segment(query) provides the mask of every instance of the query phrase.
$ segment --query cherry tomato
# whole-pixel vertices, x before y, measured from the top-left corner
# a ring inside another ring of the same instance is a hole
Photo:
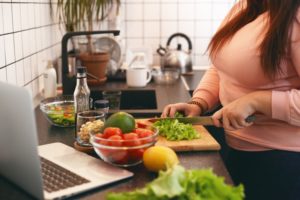
[[[144,122],[138,121],[137,121],[136,124],[138,128],[145,128],[149,125]]]
[[[122,146],[122,142],[123,138],[119,135],[113,135],[109,137],[108,140],[110,141],[107,141],[109,146]]]
[[[128,155],[126,150],[122,150],[110,149],[107,155],[106,154],[106,159],[110,162],[116,164],[127,164],[128,160]]]
[[[98,133],[94,135],[94,141],[100,144],[104,144],[102,142],[104,141],[101,141],[103,137],[103,134],[102,133]]]
[[[123,135],[124,141],[124,146],[137,146],[141,144],[139,140],[138,134],[131,132],[132,133],[128,133]]]
[[[104,129],[103,134],[104,134],[103,136],[104,138],[108,138],[114,135],[118,135],[122,137],[122,132],[120,128],[114,127],[108,127]]]
[[[145,150],[146,149],[132,149],[128,150],[128,160],[132,163],[134,163],[141,160],[143,158],[143,154]]]
[[[143,129],[139,128],[134,131],[138,134],[139,139],[140,138],[146,138],[148,139],[142,139],[140,140],[143,144],[148,143],[152,141],[152,138],[148,138],[149,137],[154,134],[153,131],[152,131],[148,129]]]

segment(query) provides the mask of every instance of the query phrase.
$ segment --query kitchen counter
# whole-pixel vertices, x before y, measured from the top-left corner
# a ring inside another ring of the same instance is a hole
[[[123,181],[111,184],[107,186],[92,190],[75,197],[82,199],[104,199],[107,192],[116,191],[130,191],[138,187],[142,187],[147,183],[156,177],[156,173],[148,173],[141,163],[140,165],[128,168],[128,169],[134,173],[134,177]],[[197,168],[212,168],[216,174],[224,177],[227,183],[232,184],[232,181],[224,165],[219,152],[215,151],[208,151],[204,152],[190,152],[178,153],[179,159],[181,164],[188,169]],[[189,93],[184,85],[180,80],[176,84],[168,86],[158,85],[152,83],[143,89],[154,90],[156,91],[157,105],[157,109],[153,110],[139,110],[133,112],[142,115],[143,112],[152,112],[152,114],[156,114],[160,113],[165,105],[181,101],[186,101],[190,98]],[[43,115],[39,108],[36,108],[35,110],[39,140],[39,145],[54,142],[62,142],[72,147],[75,137],[75,132],[74,128],[61,128],[50,125]],[[6,180],[0,177],[0,199],[31,199],[31,197]],[[97,87],[96,90],[117,89],[136,90],[133,88],[128,88],[125,83],[118,82],[114,83],[106,83],[105,85]]]

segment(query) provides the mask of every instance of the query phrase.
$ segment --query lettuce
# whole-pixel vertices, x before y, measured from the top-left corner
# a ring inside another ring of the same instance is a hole
[[[168,119],[164,120],[160,120],[154,123],[153,126],[159,129],[159,134],[164,137],[168,140],[173,141],[186,140],[190,140],[200,138],[199,133],[195,130],[191,124],[187,124],[181,123],[176,119]]]
[[[165,171],[160,171],[159,176],[143,188],[130,192],[118,193],[109,193],[107,196],[107,200],[170,200],[168,199],[177,200],[240,200],[244,199],[244,189],[243,185],[235,186],[227,185],[222,177],[219,177],[214,174],[211,169],[201,169],[185,170],[181,165],[177,165]]]

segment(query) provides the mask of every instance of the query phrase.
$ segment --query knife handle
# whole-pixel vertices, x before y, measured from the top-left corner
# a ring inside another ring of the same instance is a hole
[[[250,123],[255,121],[256,120],[256,116],[255,115],[251,115],[249,116],[244,120],[248,123]]]
[[[248,123],[250,123],[255,121],[256,120],[256,116],[255,115],[251,115],[249,116],[244,120]],[[222,123],[223,122],[222,118],[218,120],[221,122]]]

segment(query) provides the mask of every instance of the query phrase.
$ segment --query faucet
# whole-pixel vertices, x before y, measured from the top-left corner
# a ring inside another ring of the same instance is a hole
[[[62,63],[62,78],[63,94],[73,94],[74,89],[76,80],[74,76],[72,77],[68,76],[68,60],[67,43],[70,38],[74,36],[86,35],[103,34],[112,34],[115,36],[119,35],[120,31],[118,30],[108,30],[106,31],[86,31],[72,32],[68,32],[63,36],[62,41],[61,53]]]

